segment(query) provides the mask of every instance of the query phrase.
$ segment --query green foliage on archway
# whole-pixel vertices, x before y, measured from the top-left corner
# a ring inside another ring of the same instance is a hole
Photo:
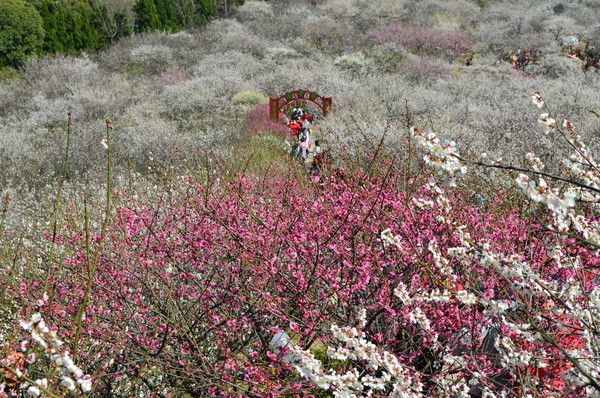
[[[30,4],[21,0],[0,0],[0,67],[10,66],[17,67],[23,64],[28,56],[37,52],[42,46],[44,35],[43,22],[37,10]]]

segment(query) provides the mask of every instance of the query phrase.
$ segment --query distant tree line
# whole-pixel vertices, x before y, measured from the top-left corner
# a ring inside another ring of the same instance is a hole
[[[176,32],[180,30],[200,27],[216,16],[229,14],[231,8],[242,4],[244,0],[137,0],[129,6],[123,7],[123,2],[115,2],[111,0],[0,0],[0,67],[20,67],[29,56],[60,53],[77,54],[88,51],[93,51],[109,45],[120,38],[135,33],[158,31]]]

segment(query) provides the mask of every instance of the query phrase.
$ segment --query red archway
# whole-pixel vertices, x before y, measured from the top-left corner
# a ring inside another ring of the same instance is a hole
[[[314,103],[321,111],[324,117],[328,115],[331,110],[332,103],[332,99],[323,97],[316,93],[311,91],[301,90],[288,92],[277,98],[270,98],[269,111],[270,109],[270,117],[273,121],[277,121],[280,111],[289,103],[294,102],[299,106],[305,108],[307,102]]]

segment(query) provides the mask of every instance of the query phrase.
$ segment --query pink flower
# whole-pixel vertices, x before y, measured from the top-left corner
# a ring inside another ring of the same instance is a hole
[[[290,322],[289,324],[290,330],[291,330],[295,333],[299,333],[300,331],[297,323],[294,322]]]
[[[107,139],[104,139],[100,141],[100,142],[105,149],[108,149],[108,143]]]

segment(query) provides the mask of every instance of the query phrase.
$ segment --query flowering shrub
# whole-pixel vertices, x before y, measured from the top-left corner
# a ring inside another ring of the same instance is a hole
[[[245,123],[247,131],[254,133],[259,131],[276,133],[285,136],[289,131],[289,129],[285,123],[285,115],[281,114],[279,122],[274,122],[270,119],[269,106],[263,106],[251,110],[246,113],[246,119]]]
[[[238,7],[235,11],[235,17],[241,21],[258,20],[262,21],[266,18],[273,18],[273,12],[271,4],[260,1],[246,1],[242,6]]]
[[[261,93],[251,90],[242,90],[234,95],[231,100],[233,104],[251,106],[256,106],[260,104],[268,103],[268,97]]]
[[[446,54],[456,55],[469,49],[469,44],[467,35],[461,32],[445,31],[440,31],[424,28],[411,28],[403,26],[401,23],[392,23],[373,30],[370,34],[375,43],[380,44],[393,42],[409,50],[421,52],[438,52]]]
[[[451,65],[447,62],[443,60],[426,56],[415,56],[409,58],[408,62],[400,64],[397,69],[398,72],[415,81],[426,81],[431,80],[431,78],[448,76],[452,69]]]
[[[163,89],[168,86],[177,85],[182,83],[186,80],[187,76],[186,76],[185,72],[178,72],[176,73],[165,73],[155,78],[155,83],[159,89]]]
[[[368,70],[372,65],[372,61],[365,57],[365,55],[361,52],[356,53],[341,55],[334,60],[334,65],[339,67],[352,73],[358,73],[362,70],[366,69]]]

